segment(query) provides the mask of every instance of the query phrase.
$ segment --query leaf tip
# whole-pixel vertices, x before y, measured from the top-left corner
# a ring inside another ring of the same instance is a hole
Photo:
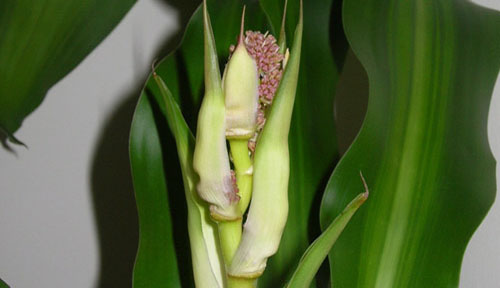
[[[241,19],[240,33],[238,41],[238,44],[243,44],[244,46],[244,29],[245,17],[246,5],[244,5],[243,8]]]
[[[286,35],[285,28],[287,9],[287,4],[288,0],[285,0],[284,9],[282,19],[281,28],[278,43],[281,52],[284,53],[284,52],[286,48]]]
[[[151,66],[152,72],[153,77],[156,78],[157,78],[156,68],[157,60],[159,59],[154,59],[152,62]]]

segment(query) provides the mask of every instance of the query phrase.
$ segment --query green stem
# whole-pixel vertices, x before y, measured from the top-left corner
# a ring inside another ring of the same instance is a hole
[[[250,202],[252,187],[252,162],[249,155],[248,144],[248,140],[234,139],[229,140],[233,162],[235,167],[236,179],[239,192],[240,200],[237,207],[243,216]],[[240,243],[242,234],[242,218],[234,221],[222,221],[218,223],[219,236],[221,245],[222,253],[226,267],[230,266],[234,255]],[[227,276],[228,288],[251,288],[255,287],[255,279],[248,279],[234,278]]]
[[[253,173],[252,168],[252,160],[251,162],[248,146],[248,139],[231,139],[229,141],[231,152],[232,157],[235,169],[237,184],[239,191],[240,200],[238,206],[242,214],[244,214],[249,204],[251,198]]]
[[[228,277],[228,288],[255,288],[256,286],[256,280],[254,279],[238,278],[232,277]]]
[[[224,221],[218,223],[219,236],[221,244],[221,248],[225,264],[229,266],[241,240],[242,230],[242,218],[234,221]]]

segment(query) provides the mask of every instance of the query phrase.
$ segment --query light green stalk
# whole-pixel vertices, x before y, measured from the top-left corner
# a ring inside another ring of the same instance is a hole
[[[238,204],[238,210],[242,215],[248,206],[250,199],[252,183],[252,164],[248,148],[248,140],[255,134],[258,103],[258,91],[259,79],[257,65],[255,61],[246,50],[244,38],[244,29],[245,7],[242,14],[240,34],[238,44],[227,65],[224,73],[223,86],[225,98],[226,118],[226,136],[230,144],[232,158],[235,168],[237,186],[239,191],[240,200]],[[219,224],[219,233],[223,251],[224,260],[227,266],[231,265],[232,258],[240,243],[242,232],[242,219],[238,220]],[[234,281],[228,280],[229,287],[238,287]]]
[[[248,217],[245,224],[241,243],[227,272],[233,277],[253,279],[259,277],[263,272],[266,266],[267,259],[277,251],[286,222],[288,211],[288,191],[289,169],[288,137],[298,78],[300,60],[302,36],[302,2],[301,4],[300,18],[296,30],[290,57],[266,122],[265,126],[257,143],[254,160],[254,174],[251,205],[249,210]]]
[[[201,198],[210,203],[210,213],[213,218],[218,221],[229,221],[241,218],[241,214],[238,209],[237,205],[239,199],[233,186],[231,180],[228,152],[226,146],[225,134],[226,130],[224,97],[223,93],[217,56],[215,42],[206,5],[205,0],[203,6],[204,31],[205,93],[199,113],[196,140],[193,163],[194,170],[198,173],[200,180],[197,187],[198,192]]]
[[[224,276],[221,256],[219,254],[220,249],[217,237],[217,228],[215,223],[210,219],[207,207],[201,201],[197,194],[195,184],[198,178],[192,167],[192,160],[195,140],[185,121],[179,108],[166,85],[154,71],[153,76],[158,86],[164,102],[167,122],[176,142],[177,150],[181,167],[188,212],[188,229],[194,278],[196,286],[202,288],[223,287]]]

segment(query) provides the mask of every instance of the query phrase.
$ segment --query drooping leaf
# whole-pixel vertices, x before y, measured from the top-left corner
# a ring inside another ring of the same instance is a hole
[[[265,272],[258,283],[264,287],[276,287],[283,284],[293,271],[310,242],[320,233],[317,221],[319,202],[327,180],[332,171],[338,156],[333,111],[334,95],[339,72],[333,58],[330,45],[330,12],[332,8],[332,0],[323,0],[311,1],[305,0],[304,5],[304,27],[302,52],[298,87],[289,139],[290,155],[289,211],[287,223],[278,252],[275,256],[271,257]],[[276,37],[280,30],[283,11],[284,1],[268,0],[260,0],[261,5],[270,20]],[[299,18],[299,0],[288,0],[286,21],[287,43],[292,43],[296,24]]]
[[[310,287],[311,283],[323,262],[326,258],[329,252],[345,227],[361,205],[365,202],[368,196],[368,190],[367,192],[360,194],[353,199],[341,213],[329,225],[325,230],[308,248],[302,257],[297,268],[292,276],[290,281],[287,286],[289,288],[295,288]]]
[[[492,204],[495,196],[495,163],[490,152],[487,139],[487,115],[491,95],[500,64],[500,14],[461,0],[409,1],[345,0],[343,14],[346,34],[354,52],[365,68],[369,77],[370,92],[367,114],[361,132],[335,170],[323,199],[321,214],[322,227],[326,227],[360,187],[356,172],[362,170],[371,189],[370,200],[355,216],[339,238],[330,255],[333,287],[457,287],[461,263],[467,243]]]
[[[20,127],[24,118],[40,105],[48,89],[67,74],[109,34],[135,2],[135,0],[52,0],[40,1],[18,0],[5,0],[0,2],[0,68],[0,130],[10,136],[14,143],[13,133]]]

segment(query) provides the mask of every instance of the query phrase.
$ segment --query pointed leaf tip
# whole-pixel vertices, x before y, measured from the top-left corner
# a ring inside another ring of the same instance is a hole
[[[245,17],[246,5],[244,5],[243,8],[241,19],[240,36],[239,34],[238,44],[243,44],[244,46],[244,40],[245,36],[244,35],[244,31]]]
[[[317,272],[338,238],[353,216],[362,204],[367,200],[367,191],[356,196],[344,209],[325,230],[308,248],[302,257],[299,264],[286,287],[291,288],[309,287]]]
[[[218,61],[215,39],[212,28],[209,14],[207,6],[206,0],[203,0],[203,16],[204,38],[204,59],[205,83],[206,91],[221,93],[222,89],[221,79]]]
[[[278,43],[279,48],[280,46],[280,53],[284,54],[286,50],[286,33],[285,28],[287,9],[287,4],[288,0],[285,0],[284,9],[282,19],[281,28]]]

